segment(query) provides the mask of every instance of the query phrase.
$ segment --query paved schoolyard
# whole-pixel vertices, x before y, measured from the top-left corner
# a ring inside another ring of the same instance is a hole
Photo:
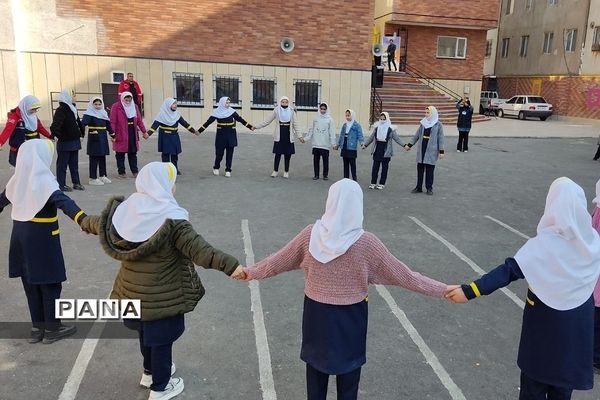
[[[526,241],[522,235],[532,235],[543,209],[547,188],[555,177],[567,175],[583,186],[590,202],[600,171],[600,163],[591,161],[596,145],[595,138],[471,138],[470,153],[454,153],[455,138],[448,138],[447,157],[436,167],[434,197],[410,194],[415,182],[414,153],[399,152],[392,161],[388,183],[384,191],[367,190],[371,162],[368,151],[359,152],[359,182],[365,190],[365,228],[379,236],[392,252],[415,270],[447,283],[462,283],[478,276],[478,271],[488,271],[513,254]],[[363,370],[360,392],[361,399],[517,399],[519,374],[516,361],[526,283],[522,281],[511,284],[507,290],[460,306],[429,298],[395,287],[371,287],[369,301],[368,361]],[[231,280],[217,271],[200,270],[207,293],[195,311],[186,316],[186,334],[174,345],[174,358],[186,388],[180,399],[305,399],[304,365],[299,358],[304,275],[297,271],[251,285]],[[269,136],[240,134],[232,178],[212,177],[213,133],[197,137],[185,135],[181,166],[184,175],[177,180],[177,201],[190,211],[192,224],[209,242],[244,261],[259,260],[278,249],[303,228],[322,214],[329,185],[341,176],[342,165],[338,153],[332,152],[330,182],[312,181],[312,160],[309,146],[297,144],[289,180],[269,178],[272,167],[271,140]],[[92,333],[88,339],[69,339],[50,345],[31,345],[20,339],[0,339],[0,399],[146,399],[149,393],[138,385],[142,368],[136,339],[97,339]],[[63,298],[106,298],[119,266],[102,252],[96,237],[81,234],[75,225],[61,214],[61,237],[69,281],[63,285]],[[19,280],[6,278],[6,272],[0,276],[0,322],[28,322],[26,301]],[[87,191],[71,195],[88,213],[100,212],[110,195],[132,193],[134,180],[116,181],[104,187],[86,186]],[[0,215],[0,258],[7,260],[11,225],[9,208]],[[141,164],[158,159],[155,137],[142,143]],[[518,122],[534,136],[552,126],[534,121]],[[4,186],[11,173],[4,151],[0,153],[0,181]],[[600,387],[588,392],[576,392],[574,400],[600,399]],[[87,182],[87,159],[82,156],[81,171]],[[108,162],[112,178],[115,165],[113,156]],[[474,130],[492,129],[477,123]],[[556,130],[571,130],[564,124]]]

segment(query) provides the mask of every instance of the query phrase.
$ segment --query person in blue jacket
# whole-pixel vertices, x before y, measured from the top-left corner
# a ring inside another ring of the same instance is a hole
[[[21,145],[14,173],[7,184],[6,189],[0,195],[0,213],[7,205],[12,204],[11,216],[13,223],[8,259],[9,278],[21,278],[27,300],[32,322],[31,336],[28,343],[43,342],[47,344],[76,333],[76,327],[63,325],[60,319],[55,319],[55,300],[60,298],[63,283],[66,279],[65,265],[61,248],[57,209],[61,209],[67,216],[80,225],[86,215],[78,205],[61,191],[55,177],[50,170],[54,149],[53,143],[46,139],[31,139]]]
[[[521,371],[519,400],[555,399],[560,400],[569,400],[573,390],[590,390],[593,386],[593,342],[594,306],[593,291],[600,272],[600,237],[592,226],[583,189],[567,177],[555,179],[549,188],[544,213],[539,222],[536,236],[528,240],[513,258],[506,259],[505,263],[470,284],[456,288],[445,296],[454,302],[463,303],[483,295],[488,295],[517,279],[526,279],[529,286],[524,307],[522,327],[517,363]]]
[[[343,159],[344,169],[344,178],[349,178],[351,172],[353,181],[357,180],[356,166],[357,148],[359,144],[362,146],[364,142],[362,127],[355,119],[355,111],[348,109],[345,112],[346,123],[342,126],[338,140],[338,144],[334,147],[335,151],[341,148],[340,154]]]
[[[178,165],[178,156],[182,151],[181,142],[178,131],[178,125],[182,125],[190,132],[197,135],[196,131],[181,115],[177,110],[177,101],[173,98],[167,98],[164,101],[152,125],[148,130],[144,138],[150,137],[157,129],[159,134],[158,143],[158,150],[162,155],[162,162],[171,162],[177,169],[177,175],[182,175]]]
[[[102,98],[98,97],[93,97],[88,104],[87,109],[84,113],[82,121],[82,126],[88,128],[87,153],[89,157],[89,184],[98,186],[111,183],[111,180],[107,177],[106,162],[106,156],[110,154],[110,149],[108,139],[109,135],[112,141],[115,136],[107,113],[105,109]]]

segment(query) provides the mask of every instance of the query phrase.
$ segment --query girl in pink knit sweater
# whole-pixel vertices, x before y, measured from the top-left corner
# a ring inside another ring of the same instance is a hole
[[[594,368],[596,373],[600,373],[600,278],[595,287],[594,294],[595,307],[594,326]],[[596,206],[593,211],[592,216],[592,226],[600,235],[600,179],[596,184],[596,196],[592,201]]]
[[[307,396],[308,400],[326,400],[329,375],[336,375],[338,399],[349,400],[357,398],[361,367],[366,361],[366,340],[368,315],[367,298],[369,284],[397,285],[418,293],[442,299],[449,287],[445,284],[419,274],[394,257],[376,236],[362,229],[363,217],[363,194],[359,185],[352,180],[343,179],[330,187],[324,215],[312,225],[307,226],[283,248],[253,266],[245,268],[246,280],[268,278],[284,272],[302,268],[305,273],[305,293],[303,318],[301,359],[306,362]]]

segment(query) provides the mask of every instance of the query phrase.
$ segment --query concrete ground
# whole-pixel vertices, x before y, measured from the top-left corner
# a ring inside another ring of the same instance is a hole
[[[569,176],[583,187],[590,202],[600,170],[600,164],[591,160],[596,148],[596,132],[555,121],[498,120],[474,125],[469,153],[455,153],[455,137],[447,139],[447,156],[435,170],[434,196],[410,194],[415,182],[415,154],[397,150],[391,166],[385,191],[368,190],[371,161],[368,150],[360,152],[358,162],[359,182],[364,189],[365,228],[380,237],[394,255],[419,272],[446,283],[464,283],[495,267],[517,251],[528,235],[532,235],[543,210],[547,188],[555,177]],[[509,289],[461,306],[425,297],[397,287],[371,287],[369,297],[368,361],[363,370],[359,398],[383,400],[404,399],[517,399],[520,373],[516,363],[526,282],[512,282]],[[195,310],[186,316],[186,332],[174,346],[174,360],[186,387],[180,399],[305,399],[304,363],[299,359],[304,276],[298,270],[254,284],[235,282],[217,271],[198,270],[208,292]],[[310,145],[297,144],[289,180],[268,177],[272,169],[272,139],[267,135],[238,134],[240,144],[235,153],[233,177],[212,176],[214,132],[197,137],[184,133],[180,167],[185,174],[177,179],[177,199],[188,210],[194,227],[213,245],[236,256],[243,263],[263,258],[281,247],[322,214],[329,185],[343,175],[340,154],[332,151],[330,181],[313,181]],[[0,399],[146,399],[149,391],[137,385],[143,369],[136,339],[97,339],[96,326],[88,339],[68,339],[51,345],[31,344],[20,338],[0,339]],[[96,237],[81,234],[75,224],[60,214],[61,237],[69,281],[64,284],[62,298],[107,298],[119,265],[103,253]],[[19,279],[8,279],[6,273],[0,276],[0,320],[4,327],[29,320],[26,301]],[[113,180],[113,184],[70,194],[88,213],[98,213],[112,194],[129,195],[134,189],[134,179]],[[0,258],[7,261],[11,224],[9,207],[0,217]],[[141,164],[158,159],[155,137],[142,143]],[[0,182],[6,183],[12,172],[5,160],[8,154],[0,152]],[[574,393],[575,400],[600,399],[600,389]],[[512,138],[478,137],[483,132],[511,132]],[[80,166],[84,184],[87,180],[87,157],[82,153]],[[111,179],[116,174],[113,155],[108,160]],[[536,138],[550,131],[564,138]],[[331,379],[331,400],[336,385]]]

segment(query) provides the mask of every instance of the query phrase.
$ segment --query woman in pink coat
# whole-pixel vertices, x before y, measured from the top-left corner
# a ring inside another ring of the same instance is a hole
[[[594,368],[597,373],[600,373],[600,278],[595,287],[594,294],[595,308],[594,331]],[[596,196],[592,201],[596,206],[592,214],[592,226],[600,235],[600,179],[596,184]]]
[[[129,165],[134,178],[136,177],[138,172],[137,157],[137,152],[139,149],[139,134],[138,129],[142,132],[145,138],[147,137],[145,128],[139,108],[134,104],[131,92],[123,92],[120,96],[120,101],[115,102],[111,107],[110,118],[110,123],[114,130],[115,134],[115,138],[113,144],[113,149],[116,154],[116,159],[119,178],[126,179],[125,166],[125,155],[127,154]]]

